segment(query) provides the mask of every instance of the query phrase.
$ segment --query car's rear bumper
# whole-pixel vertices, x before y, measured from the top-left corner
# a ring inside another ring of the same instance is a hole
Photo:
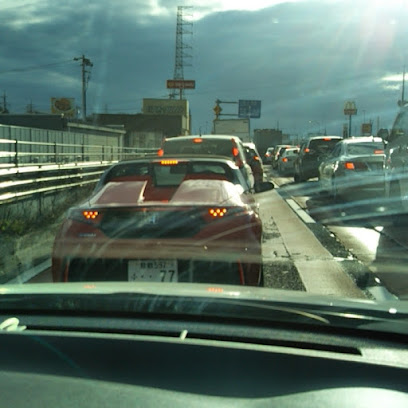
[[[223,283],[257,285],[260,278],[259,271],[262,264],[262,256],[261,241],[252,236],[238,241],[220,240],[203,242],[185,239],[142,240],[111,240],[105,239],[93,240],[88,238],[84,240],[78,239],[69,240],[63,239],[56,241],[53,252],[52,269],[54,281],[64,281],[127,280],[128,262],[134,260],[151,260],[174,259],[178,261],[180,281],[189,282]],[[239,273],[244,273],[244,278],[238,279]]]

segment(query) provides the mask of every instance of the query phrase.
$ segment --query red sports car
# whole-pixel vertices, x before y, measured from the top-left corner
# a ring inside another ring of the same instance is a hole
[[[158,159],[117,163],[105,173],[91,198],[83,204],[70,210],[55,239],[52,260],[53,281],[152,281],[191,282],[258,285],[263,284],[261,247],[262,227],[253,196],[247,193],[238,182],[234,183],[228,170],[239,171],[233,162],[219,162],[212,160],[195,160]]]

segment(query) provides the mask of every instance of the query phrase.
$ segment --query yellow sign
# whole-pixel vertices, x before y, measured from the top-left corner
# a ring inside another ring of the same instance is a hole
[[[213,110],[214,110],[214,111],[217,116],[220,115],[220,114],[222,110],[222,108],[218,105],[216,105]]]
[[[73,98],[57,98],[53,97],[52,99],[51,97],[51,113],[56,114],[62,114],[66,117],[75,117],[75,99]]]

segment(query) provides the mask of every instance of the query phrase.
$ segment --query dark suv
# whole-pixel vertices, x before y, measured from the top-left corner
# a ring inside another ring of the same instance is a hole
[[[337,136],[315,136],[302,143],[294,167],[294,178],[295,182],[301,182],[318,176],[318,169],[320,164],[323,160],[331,151],[338,142],[344,138]]]

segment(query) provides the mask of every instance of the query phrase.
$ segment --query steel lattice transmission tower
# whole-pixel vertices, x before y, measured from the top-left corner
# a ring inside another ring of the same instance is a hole
[[[174,75],[172,79],[179,80],[184,80],[184,67],[188,66],[192,66],[191,60],[192,58],[192,51],[191,38],[193,33],[192,29],[193,25],[192,18],[192,6],[178,6],[177,9],[176,41]],[[173,100],[176,95],[176,91],[173,89],[169,96]],[[183,99],[184,95],[184,90],[180,89],[180,99]],[[189,43],[187,36],[191,37]]]

